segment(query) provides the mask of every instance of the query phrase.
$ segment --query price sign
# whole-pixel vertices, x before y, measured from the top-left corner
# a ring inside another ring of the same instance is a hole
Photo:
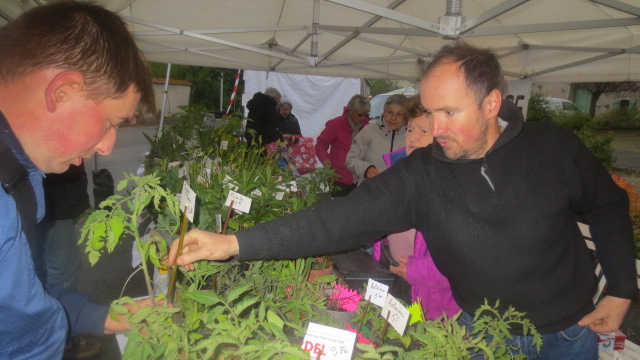
[[[247,197],[232,190],[230,190],[227,198],[225,202],[225,206],[230,206],[231,201],[233,201],[233,208],[238,211],[245,213],[249,213],[250,211],[252,199]]]
[[[356,339],[356,333],[340,329],[322,325],[310,322],[307,329],[302,346],[303,350],[309,352],[311,360],[318,359],[319,354],[321,359],[326,360],[350,360],[352,356],[354,344]]]
[[[183,184],[182,190],[180,198],[180,207],[181,211],[184,211],[185,205],[187,206],[186,215],[189,220],[193,223],[194,215],[195,211],[196,195],[194,191],[190,187],[186,180]]]
[[[365,299],[378,306],[383,307],[385,304],[389,289],[389,286],[376,281],[372,279],[368,280],[367,290],[365,295]]]
[[[397,300],[392,295],[388,295],[384,306],[381,312],[381,316],[385,317],[386,319],[388,315],[388,323],[401,335],[403,335],[405,329],[410,316],[410,311],[406,308]]]

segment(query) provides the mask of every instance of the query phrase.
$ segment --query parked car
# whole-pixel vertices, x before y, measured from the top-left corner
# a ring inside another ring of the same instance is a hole
[[[381,117],[385,101],[392,95],[397,94],[402,94],[408,97],[412,96],[418,93],[416,89],[412,87],[407,87],[398,89],[382,94],[377,95],[372,98],[371,101],[370,118],[373,120],[377,118]]]
[[[556,111],[567,113],[581,112],[583,111],[571,102],[565,99],[557,98],[551,98],[549,97],[545,99],[548,101],[548,107]]]

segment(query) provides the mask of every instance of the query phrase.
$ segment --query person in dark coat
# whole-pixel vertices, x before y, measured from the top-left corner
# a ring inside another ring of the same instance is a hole
[[[278,130],[283,134],[296,135],[302,135],[300,127],[299,122],[296,116],[292,114],[292,102],[287,97],[283,97],[281,101],[277,107],[278,112],[277,125]]]
[[[267,88],[264,93],[260,92],[256,93],[250,101],[246,104],[249,111],[248,116],[245,133],[245,138],[249,145],[255,143],[263,146],[276,141],[284,139],[283,134],[277,129],[277,121],[278,117],[277,106],[281,98],[280,92],[274,88]]]

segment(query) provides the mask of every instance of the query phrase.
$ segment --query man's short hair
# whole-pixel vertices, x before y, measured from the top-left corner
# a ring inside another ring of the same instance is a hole
[[[360,94],[354,94],[347,104],[347,110],[364,113],[369,113],[371,107],[369,99],[365,96]]]
[[[0,29],[0,84],[6,84],[22,78],[36,71],[47,69],[74,70],[83,74],[85,83],[83,89],[91,100],[98,101],[123,96],[132,85],[141,96],[141,103],[148,111],[155,111],[155,101],[150,74],[145,59],[123,21],[116,14],[91,3],[63,0],[30,9]]]
[[[497,89],[503,94],[506,86],[503,72],[500,64],[495,54],[489,50],[477,48],[461,41],[443,46],[435,55],[433,59],[426,69],[423,78],[427,76],[436,68],[440,65],[446,63],[459,63],[459,70],[463,70],[467,85],[474,95],[479,106],[489,93]]]

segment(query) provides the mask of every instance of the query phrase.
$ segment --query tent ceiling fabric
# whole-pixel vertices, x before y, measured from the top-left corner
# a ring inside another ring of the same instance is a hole
[[[352,77],[418,80],[424,65],[441,46],[458,38],[478,46],[490,48],[497,52],[508,79],[529,77],[538,82],[640,81],[640,0],[187,0],[105,0],[99,2],[118,13],[128,22],[139,45],[149,60],[158,62],[215,67]],[[4,0],[0,6],[0,16],[5,19],[15,17],[26,8],[37,6],[34,0]]]

